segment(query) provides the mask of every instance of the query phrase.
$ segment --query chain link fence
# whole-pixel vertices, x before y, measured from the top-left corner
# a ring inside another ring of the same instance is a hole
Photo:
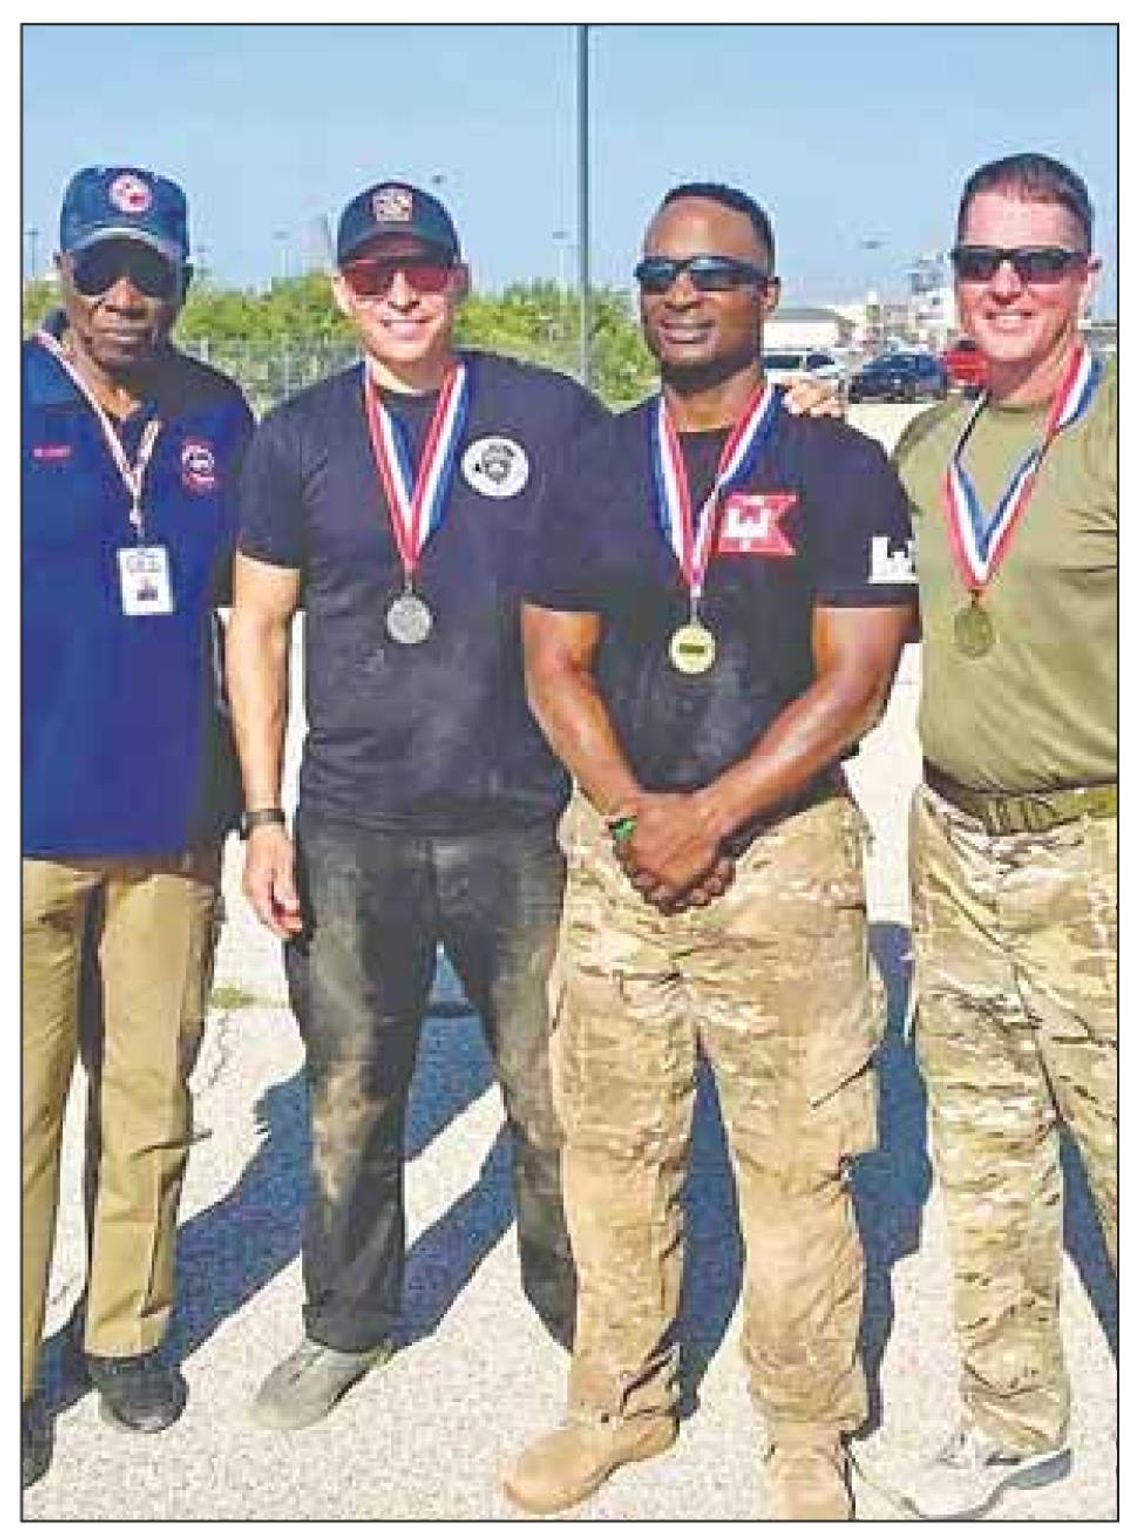
[[[354,343],[341,341],[291,343],[279,340],[259,342],[199,338],[178,340],[179,348],[185,353],[208,363],[234,379],[242,388],[257,417],[295,392],[357,362],[361,352]],[[577,372],[574,342],[556,338],[547,343],[495,344],[496,352],[576,376]]]

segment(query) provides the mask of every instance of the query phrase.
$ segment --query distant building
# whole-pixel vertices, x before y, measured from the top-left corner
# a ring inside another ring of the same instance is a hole
[[[769,348],[844,348],[852,343],[856,326],[853,320],[835,308],[829,307],[804,306],[780,308],[764,323],[765,345]]]

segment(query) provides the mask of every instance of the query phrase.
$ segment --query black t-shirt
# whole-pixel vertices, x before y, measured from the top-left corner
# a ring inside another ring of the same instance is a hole
[[[814,682],[810,624],[816,606],[888,606],[915,599],[908,504],[880,446],[837,420],[796,418],[782,410],[751,475],[725,498],[701,604],[701,619],[716,636],[716,661],[704,675],[682,674],[669,661],[669,638],[689,617],[688,591],[656,515],[649,424],[652,401],[604,422],[578,438],[547,494],[527,583],[527,601],[554,610],[597,612],[604,621],[595,674],[618,738],[638,779],[646,788],[689,790],[703,786],[747,754],[780,712]],[[727,431],[680,435],[695,509],[711,488]]]
[[[444,518],[424,548],[415,583],[435,617],[431,636],[420,645],[400,645],[386,631],[385,612],[403,584],[403,572],[372,450],[364,404],[362,363],[306,390],[265,416],[248,451],[242,481],[239,549],[254,559],[301,571],[305,615],[305,701],[309,728],[302,759],[300,798],[307,811],[369,828],[458,833],[497,823],[528,823],[557,813],[566,798],[566,780],[527,709],[522,675],[519,604],[530,539],[552,461],[581,427],[606,415],[600,403],[569,377],[490,355],[467,353],[471,398]],[[407,431],[416,465],[438,397],[390,395],[383,400]]]

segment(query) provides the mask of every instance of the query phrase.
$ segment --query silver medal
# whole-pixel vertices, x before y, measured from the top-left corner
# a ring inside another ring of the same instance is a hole
[[[416,593],[406,590],[397,596],[388,607],[385,618],[387,630],[393,641],[403,645],[417,645],[426,641],[432,631],[433,617],[429,605]]]

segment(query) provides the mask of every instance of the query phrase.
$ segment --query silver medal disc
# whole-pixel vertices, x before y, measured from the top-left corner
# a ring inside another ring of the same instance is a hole
[[[402,645],[418,645],[427,640],[432,629],[433,619],[430,607],[421,597],[413,592],[405,591],[397,596],[387,609],[385,620],[388,633],[394,641]]]

